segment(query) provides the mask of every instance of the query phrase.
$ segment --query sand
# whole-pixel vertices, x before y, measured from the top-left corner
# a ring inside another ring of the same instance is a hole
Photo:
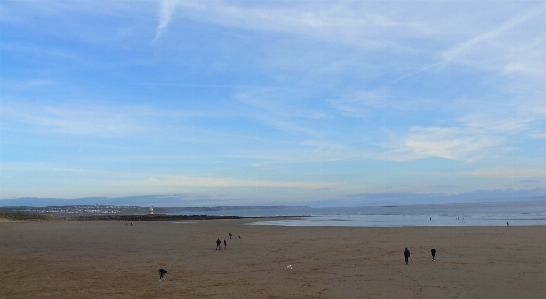
[[[323,298],[546,298],[546,226],[532,227],[419,227],[397,228],[313,227],[244,226],[245,220],[209,220],[186,222],[135,222],[134,227],[118,221],[36,221],[0,223],[0,298]],[[227,240],[227,250],[216,251],[215,240]],[[411,262],[406,266],[403,255],[404,246],[411,250]],[[159,282],[158,268],[167,269],[166,280]],[[437,250],[436,261],[431,260],[430,249],[434,246]],[[293,269],[284,269],[291,264]]]

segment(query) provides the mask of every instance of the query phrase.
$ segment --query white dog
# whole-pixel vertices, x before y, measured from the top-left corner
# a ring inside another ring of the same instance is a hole
[[[292,269],[292,265],[289,265],[285,267],[285,270]]]

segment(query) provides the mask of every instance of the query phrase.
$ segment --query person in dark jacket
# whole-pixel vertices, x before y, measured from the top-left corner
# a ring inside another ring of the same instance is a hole
[[[159,279],[159,281],[163,281],[164,279],[164,274],[165,274],[168,272],[164,269],[159,269],[158,272],[160,276]]]
[[[406,247],[404,251],[405,263],[408,264],[408,261],[410,257],[410,252],[407,247]]]
[[[434,248],[431,249],[432,260],[435,261],[435,259],[436,249]]]
[[[217,245],[216,250],[221,250],[221,243],[220,239],[217,239],[216,243]]]

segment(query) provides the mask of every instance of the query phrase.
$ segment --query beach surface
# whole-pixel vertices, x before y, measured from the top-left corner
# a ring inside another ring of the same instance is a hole
[[[546,226],[514,227],[413,227],[387,228],[345,227],[290,227],[246,225],[246,220],[221,220],[146,222],[142,221],[130,223],[113,221],[0,221],[0,298],[323,298],[543,298],[546,293]],[[227,249],[215,250],[217,238],[228,243]],[[404,261],[403,251],[406,246],[412,252],[408,266]],[[166,269],[165,281],[159,281],[157,270]],[[436,261],[432,261],[430,251],[433,246],[437,250]]]

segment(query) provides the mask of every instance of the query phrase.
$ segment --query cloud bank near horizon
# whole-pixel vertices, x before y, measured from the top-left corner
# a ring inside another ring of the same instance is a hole
[[[194,194],[171,194],[116,197],[61,198],[45,198],[33,197],[6,199],[2,199],[2,206],[40,206],[87,205],[129,205],[163,207],[206,207],[229,206],[273,206],[277,205],[296,206],[307,206],[315,208],[328,207],[348,207],[394,205],[439,204],[452,204],[500,202],[521,202],[526,201],[533,202],[546,200],[545,189],[536,188],[528,190],[477,190],[469,193],[453,194],[448,195],[439,193],[422,194],[397,192],[389,193],[371,193],[349,194],[342,198],[310,201],[273,201],[257,202],[249,198],[226,198],[221,194],[209,197],[201,197]]]

